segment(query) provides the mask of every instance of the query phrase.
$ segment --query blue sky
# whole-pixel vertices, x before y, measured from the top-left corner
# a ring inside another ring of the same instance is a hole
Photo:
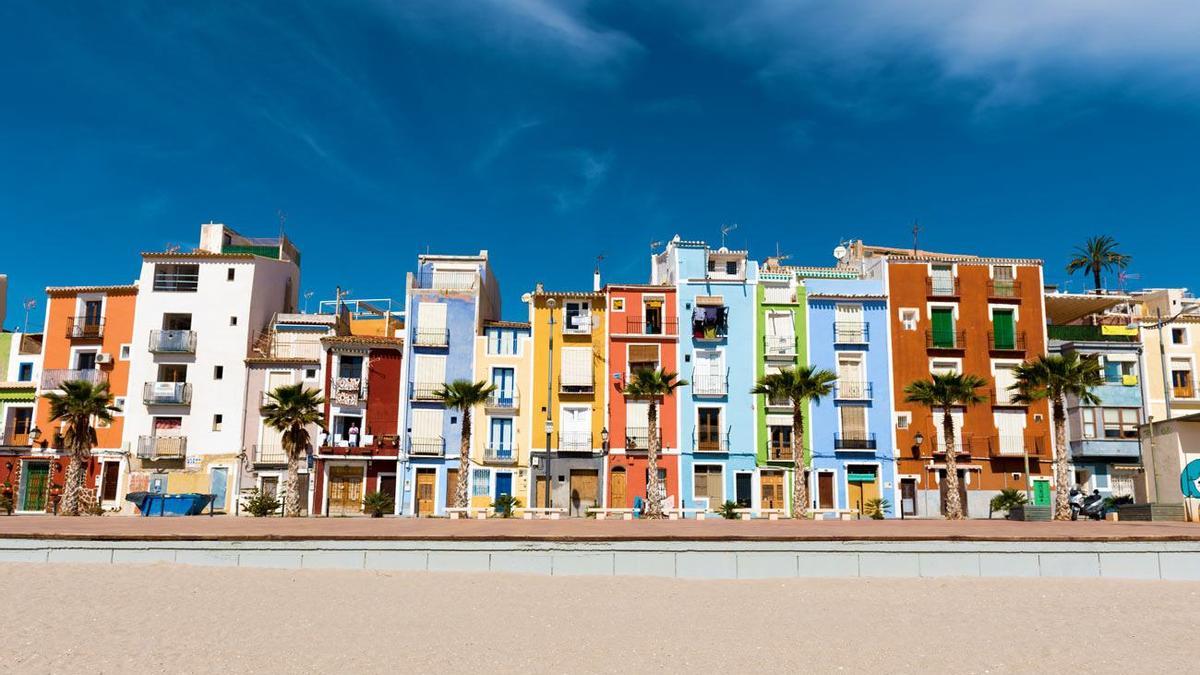
[[[507,318],[522,317],[520,295],[539,280],[554,288],[587,288],[596,254],[609,281],[644,281],[650,243],[676,235],[718,241],[722,224],[738,223],[728,242],[762,258],[779,248],[800,264],[827,264],[840,238],[907,247],[913,220],[920,220],[922,248],[1044,258],[1050,282],[1061,282],[1068,251],[1090,234],[1116,235],[1145,286],[1194,285],[1191,266],[1161,263],[1164,248],[1195,250],[1200,115],[1200,3],[1189,1],[1040,0],[700,1],[368,0],[352,3],[59,3],[13,0],[0,4],[0,217],[6,240],[0,270],[10,275],[8,327],[19,324],[19,301],[52,284],[129,282],[137,273],[139,251],[194,244],[200,222],[222,221],[251,236],[275,233],[279,209],[287,213],[287,231],[305,252],[302,286],[327,299],[339,283],[358,296],[398,296],[417,253],[491,251],[501,281]]]

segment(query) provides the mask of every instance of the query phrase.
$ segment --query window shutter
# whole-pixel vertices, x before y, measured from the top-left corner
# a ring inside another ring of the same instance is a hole
[[[414,356],[415,366],[415,376],[414,381],[420,384],[440,384],[445,382],[445,368],[446,366],[445,357],[436,355],[431,355],[419,354]]]
[[[423,331],[445,331],[447,327],[447,304],[441,303],[421,302],[418,306],[417,329]]]
[[[629,345],[628,358],[629,362],[650,362],[659,363],[659,345]]]
[[[649,426],[648,413],[649,404],[644,401],[628,401],[626,404],[626,427],[632,429],[648,429]]]
[[[842,432],[843,438],[852,439],[864,439],[866,432],[866,408],[862,406],[852,405],[840,407]]]
[[[562,352],[562,377],[561,381],[564,386],[589,386],[593,384],[592,371],[592,355],[591,348],[564,348]]]
[[[791,290],[788,286],[768,285],[764,285],[764,302],[770,304],[791,304]]]
[[[993,334],[996,349],[1012,349],[1015,345],[1014,317],[1012,311],[995,311],[993,314]]]
[[[1013,393],[1009,388],[1016,383],[1014,370],[1015,366],[997,366],[995,373],[996,397],[997,402],[1002,403],[1010,403]]]
[[[433,439],[442,437],[442,423],[443,411],[435,409],[413,409],[412,414],[412,437],[419,439]]]

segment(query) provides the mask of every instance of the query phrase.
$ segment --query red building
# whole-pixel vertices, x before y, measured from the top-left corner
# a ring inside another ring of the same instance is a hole
[[[609,442],[606,472],[606,502],[608,508],[631,508],[637,496],[645,499],[648,479],[647,454],[649,446],[648,401],[626,398],[624,390],[633,373],[642,368],[660,369],[676,373],[680,370],[677,362],[678,322],[674,286],[630,285],[611,285],[606,288],[608,307],[608,355],[609,381],[607,426]],[[678,504],[679,473],[678,407],[672,394],[657,401],[659,432],[662,450],[657,463],[666,493],[666,505]]]
[[[400,438],[399,429],[403,340],[397,337],[364,336],[337,336],[324,338],[326,365],[325,397],[327,431],[314,456],[312,474],[314,482],[313,515],[356,515],[363,513],[363,498],[370,492],[386,492],[396,498]]]

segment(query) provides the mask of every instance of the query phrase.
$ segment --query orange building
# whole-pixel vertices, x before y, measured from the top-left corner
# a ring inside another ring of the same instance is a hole
[[[62,381],[83,380],[95,383],[108,382],[117,408],[125,409],[137,285],[114,286],[47,287],[48,301],[44,334],[42,374],[35,414],[34,442],[30,454],[22,459],[22,473],[28,478],[46,476],[52,497],[64,479],[68,460],[61,450],[60,422],[50,420],[48,403],[41,395],[57,390]],[[128,465],[128,456],[122,445],[123,417],[119,411],[110,425],[96,427],[96,443],[87,473],[87,486],[96,490],[103,506],[113,508],[120,506],[121,488]],[[47,500],[46,509],[53,510],[52,498]]]
[[[887,285],[896,418],[897,476],[901,505],[906,515],[933,515],[941,511],[944,502],[946,445],[940,415],[920,405],[905,402],[903,390],[910,382],[929,378],[930,373],[955,371],[984,377],[988,387],[979,391],[987,400],[979,405],[953,409],[961,497],[969,517],[988,517],[990,499],[1005,488],[1029,489],[1036,504],[1050,504],[1053,487],[1053,436],[1048,404],[1044,400],[1025,407],[1012,402],[1008,387],[1014,382],[1013,367],[1047,352],[1041,260],[978,257],[866,246],[856,241],[844,261],[872,274],[883,274]]]

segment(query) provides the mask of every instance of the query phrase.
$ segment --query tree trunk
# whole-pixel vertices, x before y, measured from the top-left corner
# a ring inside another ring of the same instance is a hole
[[[792,513],[792,517],[796,519],[802,519],[807,517],[808,505],[807,475],[803,444],[804,432],[803,404],[793,401],[793,419],[791,445],[794,463]]]
[[[457,480],[455,504],[457,508],[467,508],[469,499],[468,490],[469,455],[471,435],[471,412],[469,408],[463,408],[459,463],[459,470]]]
[[[953,419],[949,408],[945,408],[943,414],[943,427],[946,446],[946,458],[945,462],[946,468],[946,511],[945,518],[949,520],[958,520],[963,518],[961,498],[959,491],[959,482],[957,470],[956,448]]]
[[[81,493],[84,488],[86,477],[86,462],[90,456],[91,448],[88,440],[91,436],[91,430],[89,424],[86,420],[72,420],[72,428],[73,447],[69,448],[70,458],[63,489],[59,513],[63,515],[74,516],[80,515],[81,507]],[[53,485],[53,474],[48,479],[48,490],[47,509],[51,508],[52,497],[49,493]]]
[[[288,517],[300,517],[299,477],[299,463],[302,452],[306,450],[305,445],[300,436],[301,429],[293,427],[286,432],[283,439],[285,443],[285,450],[288,462],[284,493],[286,501],[284,515]]]
[[[1070,520],[1071,512],[1068,493],[1070,486],[1069,465],[1067,447],[1065,411],[1061,396],[1054,399],[1052,406],[1052,414],[1055,426],[1056,438],[1055,478],[1056,482],[1054,520]]]
[[[645,517],[651,519],[660,519],[664,516],[661,497],[662,493],[661,483],[658,476],[657,459],[660,451],[661,441],[658,431],[658,415],[657,404],[652,398],[648,404],[647,416],[649,428],[649,444],[647,460],[647,467],[648,473]]]
[[[1102,287],[1101,270],[1099,266],[1093,268],[1093,274],[1095,289],[1100,291]]]

